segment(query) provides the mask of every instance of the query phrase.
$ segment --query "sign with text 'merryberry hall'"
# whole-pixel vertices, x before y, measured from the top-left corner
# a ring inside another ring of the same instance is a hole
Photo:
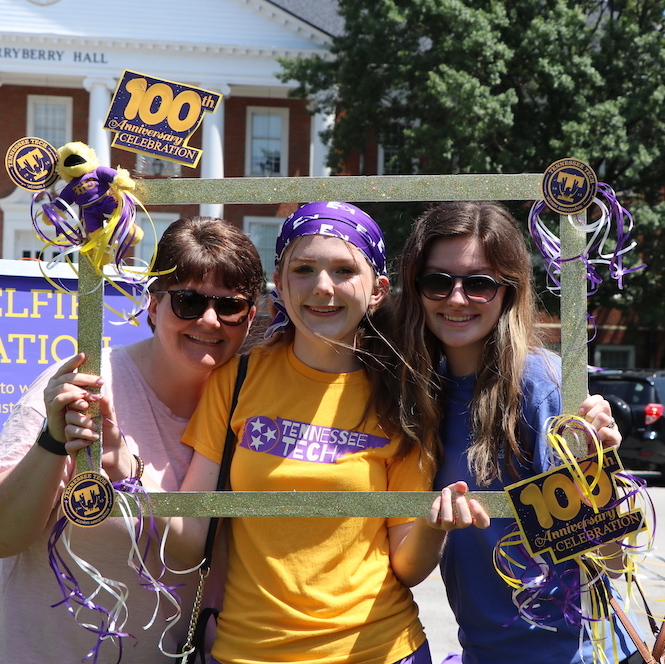
[[[203,151],[187,144],[189,139],[200,123],[205,112],[214,112],[223,95],[202,89],[144,75],[133,71],[125,70],[117,86],[104,127],[114,133],[112,145],[118,148],[178,163],[195,168]]]
[[[78,283],[69,270],[61,272],[59,281],[68,292],[60,292],[43,277],[37,261],[0,260],[0,428],[4,423],[16,403],[35,378],[51,364],[66,359],[77,352],[78,297],[75,292]],[[152,334],[143,313],[139,327],[128,324],[113,325],[120,320],[112,311],[105,309],[105,320],[103,346],[109,346],[131,343]],[[110,306],[119,311],[127,307],[126,297],[107,285],[104,299]]]

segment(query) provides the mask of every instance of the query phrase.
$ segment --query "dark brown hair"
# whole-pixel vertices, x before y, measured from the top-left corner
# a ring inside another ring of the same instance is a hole
[[[214,286],[236,290],[256,302],[265,283],[259,254],[248,236],[235,226],[219,218],[194,216],[176,220],[167,228],[159,242],[154,270],[165,273],[158,276],[148,289],[152,292],[169,289],[182,283],[210,281]]]

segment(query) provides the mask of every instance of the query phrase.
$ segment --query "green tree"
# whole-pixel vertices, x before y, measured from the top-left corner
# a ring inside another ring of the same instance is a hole
[[[417,161],[420,173],[542,172],[551,162],[563,157],[574,157],[588,162],[603,181],[611,185],[634,212],[642,256],[633,251],[626,262],[649,264],[649,271],[627,277],[625,296],[610,301],[617,306],[641,306],[645,322],[665,321],[665,297],[660,283],[665,247],[661,232],[665,217],[661,202],[665,177],[665,17],[665,1],[643,0],[339,0],[340,11],[346,22],[345,34],[334,38],[330,56],[282,61],[282,79],[298,82],[295,94],[310,98],[313,111],[337,114],[338,119],[325,137],[331,148],[329,164],[336,170],[354,150],[362,151],[372,135],[379,141],[400,126],[404,135],[392,164],[406,174]],[[409,226],[403,211],[395,214],[387,229],[395,249]],[[598,302],[609,303],[615,287],[603,287]],[[510,206],[524,220],[525,210]]]

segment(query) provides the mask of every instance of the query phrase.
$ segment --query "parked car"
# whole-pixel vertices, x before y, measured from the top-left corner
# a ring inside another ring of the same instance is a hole
[[[599,370],[589,372],[589,393],[600,394],[611,404],[612,412],[623,438],[618,454],[626,468],[656,470],[665,473],[665,420],[663,416],[665,408],[665,370]]]

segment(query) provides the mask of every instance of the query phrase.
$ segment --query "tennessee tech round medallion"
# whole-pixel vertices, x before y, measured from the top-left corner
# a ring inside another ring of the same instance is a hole
[[[102,522],[111,514],[114,503],[114,488],[108,479],[102,475],[95,472],[85,472],[75,475],[64,490],[61,503],[63,511],[68,520],[80,526],[95,526]]]
[[[16,185],[26,190],[37,191],[47,189],[57,181],[58,175],[55,168],[58,156],[56,149],[43,139],[32,137],[25,137],[12,144],[5,155],[5,164],[8,175]]]
[[[543,176],[541,187],[543,198],[550,209],[561,214],[576,214],[588,208],[592,203],[596,195],[598,182],[593,169],[586,163],[576,159],[569,159],[557,160],[547,168]]]

